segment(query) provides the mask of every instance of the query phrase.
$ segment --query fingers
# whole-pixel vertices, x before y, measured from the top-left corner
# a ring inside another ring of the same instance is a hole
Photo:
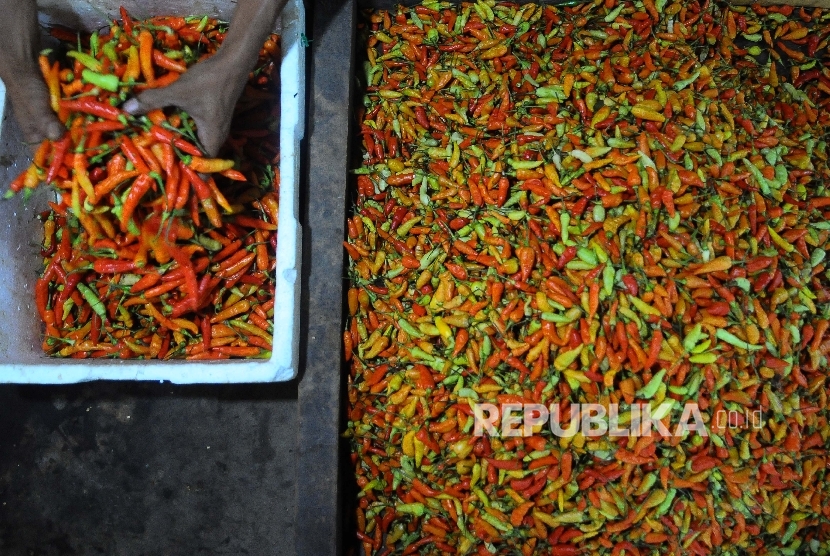
[[[65,129],[51,110],[48,92],[40,77],[19,76],[15,83],[8,88],[10,100],[17,120],[23,133],[24,140],[29,143],[36,144],[47,138],[57,141],[63,134]]]
[[[196,125],[199,141],[207,156],[216,156],[228,135],[233,108],[241,90],[238,83],[234,83],[224,88],[216,86],[215,70],[217,66],[209,64],[214,58],[191,67],[180,79],[169,86],[145,91],[124,103],[121,107],[124,111],[134,115],[144,114],[153,109],[175,106],[187,112],[193,119]],[[244,87],[244,78],[239,81]]]
[[[217,155],[228,133],[228,129],[222,129],[224,116],[210,120],[206,120],[202,118],[194,118],[197,128],[198,136],[206,155],[212,157]]]
[[[217,103],[210,92],[204,92],[196,96],[190,91],[179,91],[180,87],[176,83],[164,88],[147,90],[122,105],[124,111],[134,115],[144,114],[153,109],[175,106],[184,110],[192,117],[195,123],[201,145],[208,156],[215,156],[218,152],[228,134],[232,109]]]
[[[175,84],[157,89],[150,89],[127,101],[122,105],[122,109],[126,112],[135,115],[143,114],[153,109],[171,106],[176,106],[186,110],[187,108],[182,100],[183,96],[179,94],[178,89]]]
[[[147,112],[148,111],[140,102],[137,98],[131,98],[122,105],[122,109],[127,113],[134,115],[139,115]]]
[[[55,141],[61,138],[64,133],[65,129],[55,117],[51,117],[49,122],[45,123],[45,137],[51,140]]]

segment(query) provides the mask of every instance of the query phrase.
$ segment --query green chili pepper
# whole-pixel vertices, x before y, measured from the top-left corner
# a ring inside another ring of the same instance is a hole
[[[812,267],[816,267],[824,261],[826,256],[826,252],[820,248],[816,248],[811,255],[810,263]]]
[[[799,523],[798,521],[791,521],[787,529],[781,539],[781,544],[787,544],[792,538],[798,529]]]
[[[671,398],[666,398],[656,409],[652,410],[651,417],[655,420],[661,420],[669,415],[669,414],[677,403],[677,401]]]
[[[655,516],[661,516],[665,514],[670,509],[676,495],[677,489],[671,488],[668,492],[665,499],[663,501],[657,508]]]
[[[596,203],[593,208],[593,213],[592,215],[595,222],[604,222],[606,215],[606,211],[601,203]]]
[[[111,62],[116,63],[118,62],[118,56],[113,41],[109,41],[103,44],[102,50],[104,54]]]
[[[607,265],[603,270],[603,291],[609,298],[612,294],[614,289],[615,273],[613,266]]]
[[[489,21],[493,21],[495,16],[493,11],[488,4],[482,1],[483,0],[479,0],[473,5],[473,9],[481,16],[482,20]]]
[[[417,223],[421,221],[422,216],[416,216],[403,223],[396,231],[398,235],[402,237],[408,234],[409,232]]]
[[[711,344],[711,339],[705,339],[704,341],[694,347],[691,351],[691,353],[696,354],[700,354],[707,350]]]
[[[560,353],[554,361],[554,366],[558,371],[563,371],[581,355],[584,346],[581,345],[573,349]]]
[[[716,332],[716,337],[721,340],[734,346],[749,351],[757,351],[763,349],[763,346],[754,345],[742,340],[731,333],[724,329],[718,329]]]
[[[750,292],[749,291],[751,287],[751,283],[748,279],[741,277],[734,279],[735,285],[740,288],[746,292]]]
[[[538,160],[519,160],[510,158],[512,159],[508,159],[508,164],[515,169],[533,169],[540,166],[545,162]]]
[[[698,343],[703,338],[702,325],[698,323],[693,328],[687,335],[684,340],[683,343],[684,350],[687,352],[692,352],[694,348]]]
[[[86,82],[106,90],[114,92],[117,92],[119,87],[119,78],[114,74],[103,75],[87,69],[82,70],[82,79]]]
[[[71,297],[65,302],[64,306],[62,318],[64,321],[70,315],[71,311],[74,306],[74,301]]]
[[[222,250],[223,246],[220,242],[214,239],[204,235],[201,235],[196,237],[197,242],[208,250],[213,252]]]
[[[478,515],[485,521],[497,529],[505,532],[509,532],[513,530],[513,526],[511,524],[505,523],[499,520],[494,516],[486,512],[482,512]]]
[[[718,150],[711,148],[707,148],[705,152],[711,157],[717,165],[723,165],[723,160]]]
[[[200,33],[204,30],[207,25],[209,17],[206,14],[200,21],[198,25],[195,30]]]
[[[399,513],[406,513],[414,515],[420,517],[424,515],[426,509],[423,503],[409,503],[407,504],[399,504],[395,506],[395,510]]]
[[[557,86],[550,86],[540,87],[536,89],[536,96],[542,98],[547,98],[555,100],[560,102],[565,100],[565,95],[564,90],[561,86],[555,85]]]
[[[91,34],[90,39],[90,47],[93,57],[97,56],[99,50],[100,40],[98,31],[96,31]]]
[[[435,362],[435,357],[417,347],[410,347],[409,350],[411,354],[420,360],[431,362]]]
[[[592,250],[582,247],[577,250],[577,257],[583,261],[592,265],[592,267],[597,265],[599,261],[596,255]]]
[[[643,301],[637,297],[629,294],[628,298],[641,314],[646,315],[660,316],[661,314],[659,310]]]
[[[423,270],[427,269],[440,254],[441,254],[442,250],[439,246],[438,248],[433,249],[422,257],[419,269]]]
[[[626,5],[621,3],[619,6],[610,12],[605,16],[604,20],[606,23],[610,23],[614,21],[620,14],[625,6]]]
[[[91,289],[90,287],[82,283],[78,283],[77,288],[81,293],[86,301],[89,303],[93,310],[102,320],[106,320],[107,318],[106,308],[100,300],[96,292]]]
[[[634,493],[635,496],[640,496],[647,493],[655,483],[657,480],[657,473],[648,473],[643,479],[640,485]]]
[[[745,158],[743,161],[744,165],[756,180],[761,188],[763,194],[768,196],[771,195],[771,190],[773,185],[762,173],[755,165]]]
[[[551,517],[562,523],[581,523],[585,521],[585,513],[580,511],[572,511],[568,512],[559,513]]]
[[[652,398],[657,392],[662,383],[664,377],[666,373],[666,369],[662,369],[656,374],[652,378],[648,383],[648,384],[638,391],[637,390],[636,396],[648,399]]]
[[[70,51],[65,54],[69,57],[77,60],[83,65],[87,68],[95,72],[100,72],[102,68],[101,62],[92,56],[88,54],[82,52],[76,51]]]
[[[570,214],[566,212],[562,212],[560,215],[560,222],[562,238],[563,243],[568,241],[568,227],[570,223]]]
[[[570,316],[560,314],[551,312],[542,312],[540,315],[541,319],[544,320],[560,324],[565,324],[573,322],[577,319]]]
[[[689,362],[697,364],[710,364],[716,362],[718,358],[717,354],[711,353],[701,353],[693,356],[689,358]]]
[[[696,70],[690,77],[686,79],[675,82],[673,85],[674,90],[679,92],[691,84],[695,82],[700,75],[700,70]]]

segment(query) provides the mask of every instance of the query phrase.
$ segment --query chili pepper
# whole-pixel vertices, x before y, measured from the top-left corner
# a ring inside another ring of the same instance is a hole
[[[734,377],[759,375],[787,392],[807,396],[810,370],[823,366],[827,340],[814,343],[819,304],[827,300],[823,262],[830,230],[824,229],[823,191],[811,180],[826,170],[816,134],[830,88],[812,66],[795,69],[785,88],[774,64],[762,66],[733,43],[741,30],[762,55],[798,66],[806,59],[778,40],[796,40],[820,52],[814,15],[775,8],[734,9],[709,3],[622,3],[610,0],[584,8],[482,3],[433,11],[425,7],[370,12],[364,28],[371,66],[394,49],[416,67],[406,74],[391,56],[364,93],[366,109],[358,116],[366,147],[355,212],[368,229],[349,233],[353,287],[374,297],[350,309],[350,341],[354,345],[367,334],[399,331],[398,344],[383,357],[370,341],[364,351],[404,366],[419,364],[441,375],[439,389],[404,390],[387,374],[377,389],[362,389],[363,362],[352,356],[350,399],[355,450],[404,473],[396,476],[397,488],[371,491],[372,501],[388,507],[419,501],[431,515],[395,516],[390,526],[407,524],[412,536],[386,545],[387,551],[439,550],[436,533],[463,553],[637,553],[636,543],[673,543],[668,551],[701,554],[733,549],[743,536],[790,529],[781,517],[741,492],[797,492],[779,477],[760,470],[760,445],[784,449],[795,462],[786,468],[797,478],[805,437],[821,441],[815,425],[784,416],[782,398],[775,397],[782,430],[719,430],[709,439],[654,439],[610,448],[611,462],[584,458],[586,440],[555,439],[564,466],[537,482],[507,475],[535,465],[535,453],[552,444],[473,437],[449,425],[477,398],[546,401],[617,399],[632,404],[639,395],[655,400],[654,414],[675,424],[672,408],[688,400],[712,415],[727,404],[752,407],[758,386]],[[455,504],[428,504],[415,479],[438,493],[459,484],[472,493]],[[388,102],[420,87],[427,94],[409,95],[395,116],[398,158],[392,162]],[[465,444],[472,449],[471,464],[437,469],[437,462],[462,456]],[[354,472],[364,485],[379,474],[360,462]],[[664,463],[659,490],[650,469],[658,453]],[[552,359],[558,376],[552,388],[541,380]],[[359,531],[379,530],[379,516],[365,516]],[[428,42],[420,39],[436,25],[457,21]],[[446,330],[454,312],[465,315],[467,327]],[[385,316],[387,309],[422,319],[418,324]],[[556,518],[591,521],[589,534]],[[452,525],[460,514],[474,517],[467,532]],[[393,189],[373,185],[413,173]],[[427,449],[423,443],[436,441],[419,430],[448,435]],[[414,224],[403,234],[390,234],[404,219]],[[763,540],[747,551],[761,554],[773,541]],[[540,161],[540,144],[560,151]],[[703,54],[691,46],[703,41],[712,46]],[[813,349],[794,354],[793,343]],[[731,541],[720,524],[734,527]],[[427,129],[423,145],[414,130]],[[737,511],[727,499],[745,501]],[[585,211],[591,202],[605,210]]]
[[[113,92],[117,92],[119,87],[119,81],[117,76],[113,74],[104,75],[88,69],[84,69],[82,73],[82,79],[87,82],[97,87]]]
[[[60,107],[59,105],[60,95],[59,67],[57,63],[50,65],[47,57],[41,54],[38,59],[40,69],[46,83],[50,99],[50,106],[54,112],[58,112]]]
[[[171,143],[177,148],[185,153],[196,157],[201,156],[201,152],[193,145],[182,138],[177,136],[172,132],[155,125],[150,128],[150,135],[159,142]]]
[[[234,165],[233,160],[211,159],[203,158],[199,156],[193,156],[188,165],[194,172],[209,173],[216,173],[231,169]]]
[[[61,99],[59,104],[62,109],[75,112],[80,112],[103,118],[108,120],[117,121],[126,115],[121,110],[109,104],[106,104],[91,98],[86,97],[76,100],[71,100]]]
[[[154,182],[152,178],[147,174],[141,174],[132,185],[129,190],[123,205],[120,219],[121,231],[126,232],[131,217],[138,206],[139,201],[150,189]]]
[[[213,177],[211,175],[207,181],[208,188],[210,189],[212,199],[215,199],[217,204],[224,210],[229,213],[233,213],[233,209],[217,185]],[[274,231],[277,225],[264,222],[266,228],[272,231]],[[262,226],[263,221],[259,220],[253,220],[257,223],[254,227]]]
[[[241,270],[248,267],[256,258],[256,253],[247,253],[246,251],[242,251],[244,256],[232,264],[221,269],[217,272],[217,276],[223,278],[227,278],[235,274]],[[228,259],[229,261],[234,259]]]
[[[134,263],[130,261],[109,260],[101,259],[97,259],[93,265],[95,272],[102,274],[120,274],[134,271],[136,267]]]
[[[213,323],[225,321],[231,318],[247,311],[250,309],[250,302],[246,300],[242,300],[227,308],[213,316],[210,320]]]
[[[157,284],[161,279],[161,275],[153,273],[149,273],[144,275],[137,281],[132,285],[130,289],[130,293],[138,293]]]
[[[68,149],[70,141],[69,137],[66,136],[55,142],[52,151],[52,159],[45,178],[46,183],[52,183],[57,177],[62,165]]]
[[[210,189],[203,179],[198,175],[194,169],[186,165],[182,162],[180,162],[180,169],[193,187],[199,201],[204,201],[211,198],[211,194]]]
[[[184,225],[179,217],[161,219],[152,212],[159,204],[155,183],[164,184],[162,206],[169,210],[189,197],[189,182],[180,180],[175,147],[190,155],[201,156],[199,150],[161,126],[181,127],[182,116],[155,111],[148,116],[156,129],[148,135],[131,127],[131,120],[115,108],[119,99],[111,94],[122,87],[131,88],[141,72],[138,50],[131,46],[121,50],[104,47],[105,61],[97,60],[93,35],[92,53],[73,51],[73,70],[61,70],[60,61],[48,68],[45,58],[38,60],[53,96],[60,93],[53,79],[82,81],[76,75],[97,86],[97,97],[56,100],[63,121],[76,111],[87,115],[86,119],[75,117],[66,136],[52,146],[44,141],[34,160],[42,168],[51,150],[52,161],[45,174],[65,190],[58,203],[49,203],[56,215],[64,215],[69,207],[79,222],[48,218],[42,252],[47,259],[46,270],[36,286],[36,306],[46,325],[47,340],[43,345],[48,352],[63,356],[94,357],[168,357],[174,344],[170,332],[186,325],[200,342],[199,327],[178,317],[205,305],[223,279],[206,274],[209,258],[199,256],[192,265],[189,260],[201,245],[191,244],[179,248],[174,243],[194,237],[192,224]],[[261,268],[272,268],[275,224],[242,214],[241,224],[223,223],[215,208],[205,207],[208,217],[233,238],[257,232],[263,241],[254,248]],[[212,346],[209,340],[201,353],[179,344],[173,353],[201,358],[241,356],[269,357],[271,344],[262,336],[254,335],[231,346]],[[267,298],[267,273],[243,265],[225,280],[225,286],[245,297],[262,287],[255,299]],[[88,268],[97,274],[115,274],[131,279],[130,295],[143,292],[143,297],[113,298],[118,293],[93,275],[73,270]],[[144,326],[148,315],[163,326],[160,333],[136,329],[134,341],[119,340],[109,319],[117,319],[122,327]],[[68,333],[77,343],[69,348],[51,340],[61,337],[56,324],[75,328]],[[174,257],[178,266],[162,278],[158,269],[147,264],[152,256],[162,265]],[[13,185],[13,189],[36,186],[37,175],[28,170]],[[206,185],[212,196],[228,211],[230,207],[218,185],[212,180]],[[173,309],[169,318],[145,300],[162,298]],[[148,218],[132,219],[142,198],[147,199]],[[73,246],[112,250],[107,254],[72,250]],[[269,201],[266,217],[275,223],[276,204]],[[136,170],[127,171],[124,157],[115,150],[120,147]],[[118,233],[112,222],[113,215],[121,221],[122,231]],[[239,172],[228,177],[240,181],[249,179]],[[161,69],[171,69],[167,61],[158,59]],[[263,311],[256,300],[250,307],[252,311]],[[65,96],[81,91],[64,87]],[[71,148],[74,153],[71,161],[64,160]],[[228,307],[248,299],[236,298]],[[90,216],[83,205],[94,207]],[[257,230],[263,223],[268,233]],[[95,156],[81,154],[84,148]],[[202,243],[213,249],[207,238]],[[192,121],[185,130],[192,133]]]
[[[139,57],[141,72],[146,82],[152,85],[155,80],[155,73],[153,65],[153,37],[149,30],[143,29],[139,32],[138,40],[139,44]]]
[[[161,175],[162,171],[161,164],[152,151],[143,145],[134,143],[135,148],[138,152],[148,168],[148,173],[152,174]]]
[[[180,73],[186,72],[187,67],[184,63],[170,58],[158,50],[153,49],[152,56],[153,63],[157,66],[163,69]]]
[[[101,62],[94,57],[94,55],[72,50],[66,53],[67,57],[74,59],[87,68],[95,72],[100,72],[102,68]]]

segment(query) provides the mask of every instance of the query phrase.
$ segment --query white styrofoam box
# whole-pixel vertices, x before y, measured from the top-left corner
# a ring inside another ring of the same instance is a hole
[[[305,13],[302,0],[289,0],[274,29],[282,36],[281,88],[280,165],[281,183],[277,257],[274,344],[271,359],[206,362],[186,361],[65,359],[48,357],[42,352],[42,325],[34,305],[34,285],[43,264],[39,254],[43,228],[35,216],[45,209],[52,193],[45,187],[38,188],[27,202],[21,194],[0,204],[0,383],[72,383],[100,379],[170,381],[174,383],[242,383],[286,381],[296,377],[298,366],[301,231],[297,219],[299,200],[299,149],[304,130],[305,62]],[[109,20],[117,18],[119,6],[123,4],[134,17],[143,18],[155,15],[208,15],[227,20],[231,18],[235,4],[232,0],[196,1],[176,0],[47,0],[38,2],[42,23],[89,30],[104,27]],[[22,142],[20,130],[8,109],[4,110],[5,88],[0,81],[0,192],[5,191],[13,178],[31,162],[31,148]]]
[[[6,90],[5,85],[1,79],[0,81],[0,137],[2,137],[3,121],[3,117],[5,110],[5,102]]]

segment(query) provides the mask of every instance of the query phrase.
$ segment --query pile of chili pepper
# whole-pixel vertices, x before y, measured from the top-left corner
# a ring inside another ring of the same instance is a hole
[[[347,429],[358,492],[353,524],[364,554],[606,554],[785,555],[830,553],[830,381],[830,277],[825,256],[830,245],[830,201],[827,135],[830,130],[830,72],[826,67],[830,12],[788,7],[736,7],[709,1],[603,0],[568,7],[482,1],[453,4],[431,0],[416,6],[366,13],[360,30],[365,47],[363,105],[357,115],[364,160],[355,173],[354,210],[348,222],[349,288],[345,356],[350,363]],[[669,432],[675,431],[685,404],[697,404],[707,433],[631,436],[554,436],[547,426],[536,425],[531,436],[473,435],[475,403],[558,404],[562,428],[569,429],[571,403],[618,404],[622,424],[636,405],[647,404]]]
[[[272,347],[276,237],[278,210],[278,96],[276,92],[278,36],[271,36],[261,51],[259,61],[236,108],[231,134],[219,158],[205,158],[198,146],[193,120],[179,110],[156,110],[135,119],[119,107],[131,94],[172,83],[192,64],[214,53],[224,39],[225,25],[208,18],[159,17],[135,22],[122,8],[122,23],[114,22],[105,33],[82,34],[53,28],[53,34],[67,43],[51,63],[45,51],[39,61],[50,93],[51,105],[68,130],[60,140],[42,142],[31,166],[12,183],[8,194],[28,193],[41,182],[54,186],[58,198],[42,216],[44,270],[35,287],[36,305],[45,326],[44,351],[55,356],[82,358],[91,357],[186,359],[268,358]]]

